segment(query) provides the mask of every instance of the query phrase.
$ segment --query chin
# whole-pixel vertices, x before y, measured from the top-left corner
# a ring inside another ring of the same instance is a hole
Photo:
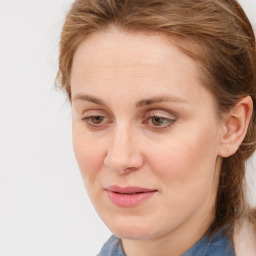
[[[132,227],[119,227],[111,229],[110,229],[113,234],[118,237],[123,239],[134,240],[148,240],[153,238],[155,237],[151,234],[149,234],[149,232],[147,229],[139,229],[138,227],[134,227],[130,226]]]
[[[134,218],[125,218],[122,220],[117,221],[117,220],[109,222],[105,222],[105,223],[112,233],[116,236],[123,239],[136,240],[148,240],[161,236],[157,226],[155,227],[151,224],[144,220],[139,218],[135,219],[133,219],[137,217],[133,217]]]

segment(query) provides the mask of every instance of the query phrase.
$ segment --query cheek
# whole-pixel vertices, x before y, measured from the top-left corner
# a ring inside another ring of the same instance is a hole
[[[176,220],[175,225],[184,221],[195,212],[203,209],[205,216],[208,216],[208,210],[214,205],[217,188],[217,176],[215,167],[216,159],[214,149],[207,144],[210,140],[214,140],[214,136],[210,138],[199,133],[201,135],[191,133],[187,136],[183,136],[182,138],[173,139],[170,143],[165,143],[164,147],[159,145],[156,150],[150,152],[151,158],[150,167],[159,181],[160,181],[163,198],[163,209],[161,214],[164,216],[166,212],[166,218]]]
[[[147,153],[152,156],[149,158],[150,164],[158,175],[165,181],[166,186],[170,186],[170,183],[178,190],[186,189],[188,192],[188,188],[199,189],[201,185],[206,189],[213,185],[215,170],[215,165],[217,156],[216,133],[211,127],[205,127],[203,128],[195,127],[195,129],[190,129],[190,132],[180,132],[182,135],[177,135],[172,138],[165,141],[164,144],[159,144],[156,149],[154,146],[154,151]]]
[[[75,156],[81,173],[86,186],[87,183],[88,185],[88,181],[93,182],[91,181],[95,180],[103,164],[104,158],[104,152],[102,147],[102,143],[98,143],[97,141],[92,140],[89,136],[84,134],[84,132],[80,132],[78,128],[74,127],[73,128],[73,147]]]

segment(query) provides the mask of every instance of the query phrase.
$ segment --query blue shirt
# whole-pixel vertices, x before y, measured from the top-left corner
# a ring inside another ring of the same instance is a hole
[[[182,255],[180,256],[235,256],[234,248],[233,247],[232,242],[223,235],[222,232],[219,232],[211,238],[206,237],[206,236],[201,239],[195,244],[186,252]],[[126,256],[126,255],[123,250],[121,240],[113,235],[114,236],[111,236],[109,240],[105,243],[98,256]]]

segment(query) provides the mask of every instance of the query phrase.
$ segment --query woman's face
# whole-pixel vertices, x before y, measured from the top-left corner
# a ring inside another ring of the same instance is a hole
[[[219,171],[222,162],[218,156],[221,145],[220,140],[223,128],[217,121],[214,98],[202,84],[199,75],[199,67],[193,60],[177,49],[171,41],[161,35],[140,33],[128,33],[111,27],[106,31],[95,33],[83,42],[78,48],[74,57],[71,76],[73,127],[73,143],[75,155],[87,190],[93,204],[101,218],[114,234],[122,238],[135,239],[149,239],[166,236],[175,232],[206,230],[213,218]]]

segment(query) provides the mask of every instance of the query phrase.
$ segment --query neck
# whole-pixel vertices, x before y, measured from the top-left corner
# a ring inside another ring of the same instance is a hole
[[[186,252],[190,248],[198,241],[202,238],[208,229],[213,220],[213,214],[212,216],[202,221],[202,219],[200,220],[201,224],[199,227],[194,226],[193,223],[199,223],[191,219],[190,225],[182,226],[177,228],[168,234],[156,238],[152,238],[147,240],[134,240],[122,239],[123,248],[127,256],[151,256],[166,255],[170,255],[170,251],[172,256],[179,256]]]

